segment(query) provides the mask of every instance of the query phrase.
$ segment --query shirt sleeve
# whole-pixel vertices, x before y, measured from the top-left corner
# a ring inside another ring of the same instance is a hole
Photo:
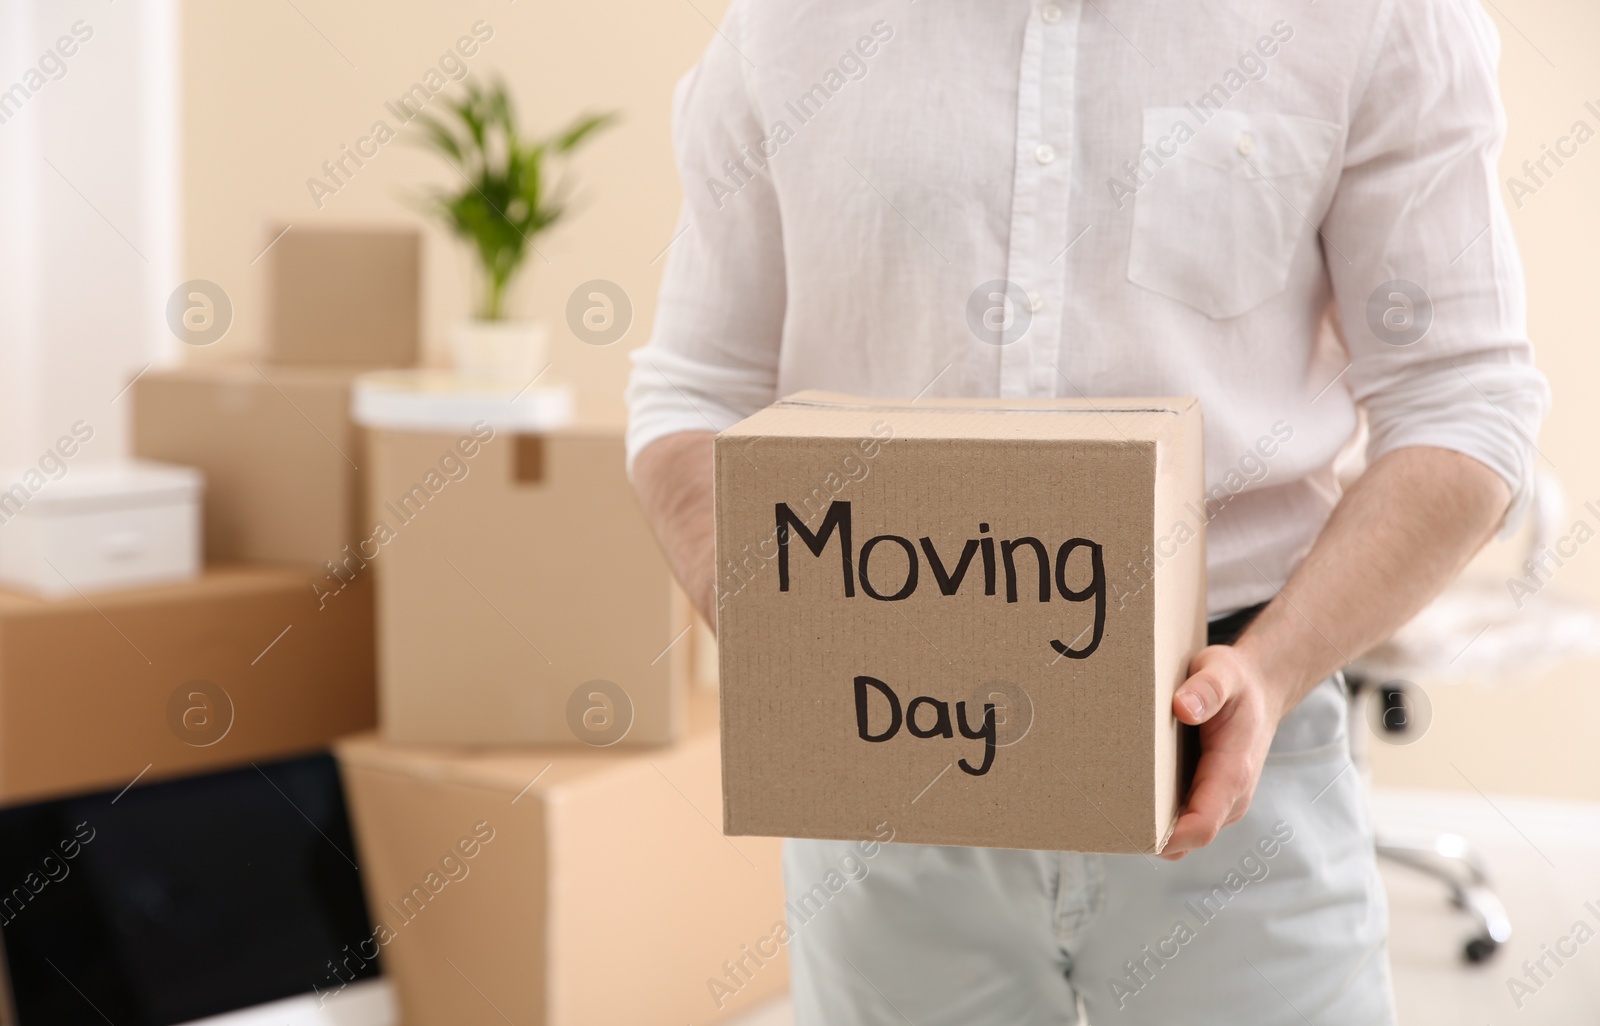
[[[1370,429],[1369,460],[1406,446],[1436,446],[1469,455],[1502,475],[1513,491],[1503,530],[1513,530],[1530,500],[1536,434],[1550,402],[1546,379],[1534,366],[1527,333],[1523,272],[1496,175],[1506,125],[1495,79],[1500,43],[1493,24],[1473,0],[1396,0],[1375,29],[1365,90],[1355,98],[1341,179],[1322,226],[1326,258],[1350,361],[1346,384],[1367,412]]]
[[[626,442],[629,471],[638,453],[658,439],[682,431],[720,431],[774,401],[785,301],[785,278],[779,208],[761,146],[763,131],[744,76],[749,69],[740,35],[743,2],[735,0],[720,30],[697,65],[678,85],[674,99],[674,147],[685,198],[674,238],[670,243],[650,342],[635,352],[626,397],[629,414]]]

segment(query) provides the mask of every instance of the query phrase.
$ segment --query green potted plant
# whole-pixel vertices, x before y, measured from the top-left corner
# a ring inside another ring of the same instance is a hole
[[[439,217],[454,234],[468,244],[475,258],[478,286],[473,318],[453,325],[449,339],[457,371],[467,376],[498,379],[525,378],[535,372],[542,358],[546,335],[542,325],[508,318],[509,290],[538,238],[567,214],[565,163],[582,143],[614,120],[612,113],[583,115],[552,136],[536,139],[522,138],[504,82],[497,81],[487,89],[469,80],[463,96],[445,103],[449,115],[441,119],[424,112],[416,118],[425,145],[441,155],[460,176],[459,187],[437,190],[425,198],[424,208]]]

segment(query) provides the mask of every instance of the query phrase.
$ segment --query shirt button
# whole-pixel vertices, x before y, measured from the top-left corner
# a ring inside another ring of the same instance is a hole
[[[1062,14],[1062,10],[1057,4],[1047,4],[1041,8],[1040,12],[1042,20],[1045,24],[1056,24],[1061,20]]]
[[[1254,147],[1254,140],[1252,135],[1248,132],[1239,134],[1236,145],[1238,153],[1247,157],[1253,153]]]
[[[1053,162],[1056,158],[1056,150],[1050,145],[1046,143],[1039,145],[1035,151],[1035,156],[1038,163],[1042,165],[1047,165]]]
[[[1043,308],[1044,302],[1043,298],[1037,293],[1030,291],[1027,295],[1028,303],[1030,311],[1037,313]]]

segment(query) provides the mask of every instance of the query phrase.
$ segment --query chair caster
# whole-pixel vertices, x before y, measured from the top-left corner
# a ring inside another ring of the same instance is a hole
[[[1489,960],[1512,936],[1512,927],[1502,902],[1491,888],[1480,860],[1462,837],[1450,834],[1440,834],[1424,842],[1399,843],[1393,840],[1379,839],[1376,848],[1378,857],[1415,869],[1447,886],[1450,903],[1474,917],[1479,932],[1462,946],[1463,957],[1470,964],[1481,964]]]

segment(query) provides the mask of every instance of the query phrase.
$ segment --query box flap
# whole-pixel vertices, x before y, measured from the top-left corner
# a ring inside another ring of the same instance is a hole
[[[808,390],[787,397],[721,432],[727,438],[780,437],[856,437],[889,433],[894,438],[1108,441],[1139,441],[1163,438],[1181,418],[1198,410],[1198,400],[1191,397],[1121,398],[935,398],[912,400],[870,398]]]

